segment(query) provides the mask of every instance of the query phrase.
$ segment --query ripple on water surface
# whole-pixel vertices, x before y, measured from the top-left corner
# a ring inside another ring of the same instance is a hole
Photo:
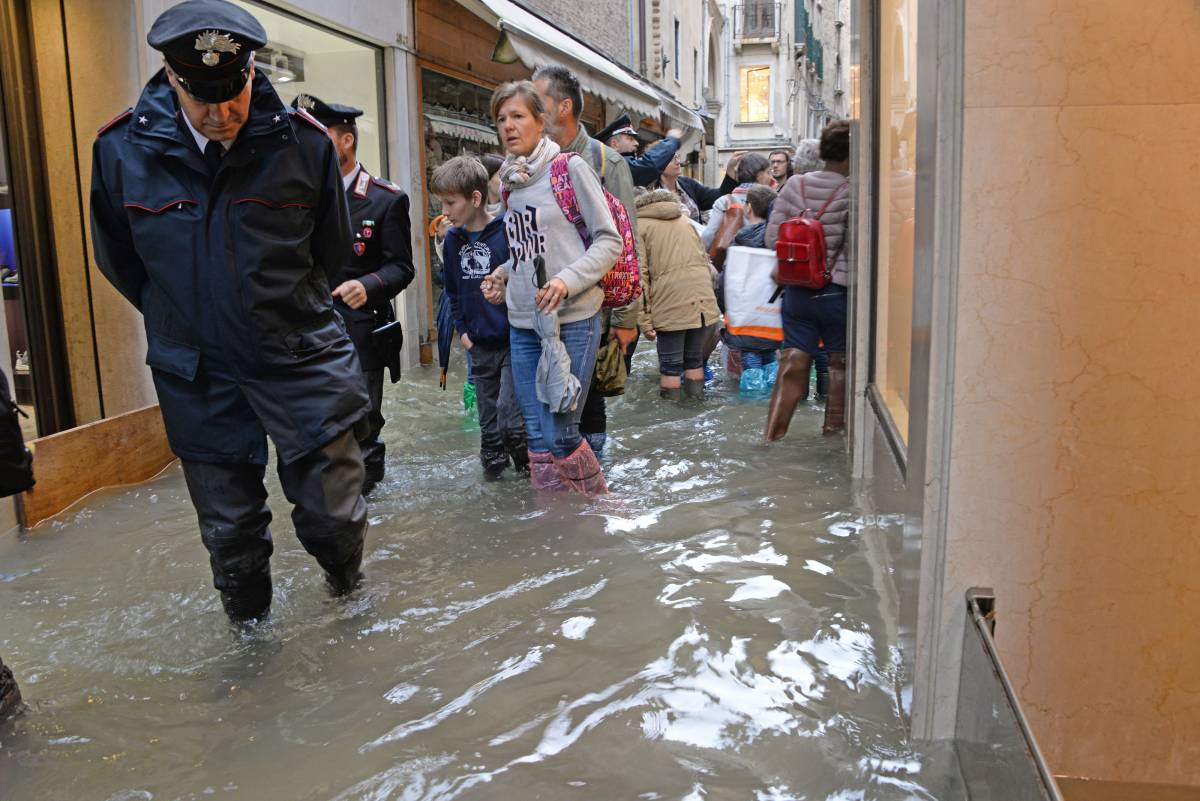
[[[386,397],[389,476],[372,497],[365,586],[348,600],[328,598],[315,565],[297,545],[277,486],[273,486],[275,599],[272,619],[249,634],[233,635],[225,624],[178,468],[138,488],[107,492],[29,535],[0,536],[0,653],[15,666],[32,709],[0,732],[0,786],[5,800],[336,799],[838,799],[932,798],[934,757],[910,750],[897,712],[894,619],[882,531],[854,512],[841,444],[819,437],[819,408],[802,407],[787,441],[768,449],[758,444],[766,403],[743,401],[719,384],[704,406],[664,407],[657,400],[652,352],[641,350],[627,397],[611,402],[607,499],[537,501],[524,481],[481,482],[476,437],[451,392],[439,392],[430,373],[414,369]]]

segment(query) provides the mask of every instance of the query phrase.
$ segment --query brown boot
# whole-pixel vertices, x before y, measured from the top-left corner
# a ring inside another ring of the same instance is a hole
[[[846,392],[846,353],[829,353],[828,394],[826,400],[825,416],[822,430],[824,434],[830,434],[839,433],[845,430]]]
[[[766,441],[771,442],[780,439],[786,434],[797,403],[807,395],[812,356],[800,349],[788,348],[783,351],[779,359],[779,367],[775,385],[771,396],[765,435]]]

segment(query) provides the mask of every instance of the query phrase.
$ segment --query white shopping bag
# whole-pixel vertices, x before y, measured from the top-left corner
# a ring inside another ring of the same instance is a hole
[[[728,249],[723,273],[726,329],[729,334],[750,336],[781,342],[783,338],[780,298],[772,299],[777,287],[772,276],[776,266],[776,255],[773,250],[733,246]]]

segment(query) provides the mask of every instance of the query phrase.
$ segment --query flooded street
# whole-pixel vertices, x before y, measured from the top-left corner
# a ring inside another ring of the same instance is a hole
[[[0,797],[7,801],[254,799],[260,800],[525,799],[899,799],[944,797],[925,757],[910,750],[897,706],[896,604],[888,588],[885,531],[869,525],[854,507],[842,441],[821,438],[819,407],[802,405],[788,439],[769,449],[759,445],[766,401],[739,401],[734,384],[721,384],[701,408],[660,405],[652,351],[642,346],[627,396],[610,404],[610,438],[605,464],[612,495],[596,501],[572,497],[539,502],[525,480],[481,481],[477,434],[461,413],[457,381],[441,393],[433,371],[414,369],[386,395],[389,476],[371,498],[364,587],[347,600],[330,598],[316,564],[297,544],[281,493],[272,475],[275,598],[271,620],[248,634],[233,634],[221,610],[178,466],[143,486],[103,493],[32,534],[0,536],[0,652],[17,673],[30,710],[0,730]]]

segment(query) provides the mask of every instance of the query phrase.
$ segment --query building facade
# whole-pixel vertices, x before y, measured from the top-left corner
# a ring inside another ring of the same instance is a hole
[[[846,118],[850,111],[848,91],[850,68],[849,57],[851,0],[737,0],[723,4],[724,15],[729,21],[720,35],[726,78],[717,95],[722,112],[717,128],[718,146],[724,157],[736,150],[751,150],[763,152],[778,148],[793,148],[798,139],[817,136],[823,126],[833,119]]]

